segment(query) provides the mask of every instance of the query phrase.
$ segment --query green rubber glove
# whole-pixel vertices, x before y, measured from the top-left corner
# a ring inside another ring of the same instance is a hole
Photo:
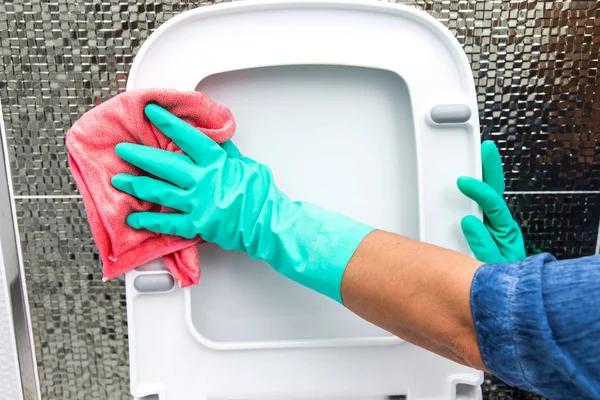
[[[127,143],[118,144],[115,151],[119,157],[161,179],[120,174],[113,177],[112,182],[114,187],[135,197],[180,211],[179,213],[165,213],[143,212],[130,214],[126,222],[134,228],[192,238],[198,235],[207,241],[215,243],[224,249],[246,252],[252,258],[264,260],[284,276],[342,303],[340,285],[345,268],[361,241],[373,228],[357,222],[342,215],[308,203],[292,201],[275,186],[271,171],[265,166],[241,155],[231,141],[220,146],[198,130],[157,105],[148,105],[144,112],[156,127],[175,142],[187,154],[179,154],[151,147]]]
[[[485,263],[495,263],[524,260],[526,256],[523,238],[520,228],[512,217],[503,197],[505,186],[501,159],[497,148],[492,141],[484,141],[481,146],[483,174],[483,182],[473,178],[463,176],[458,179],[457,184],[460,191],[468,197],[477,202],[483,210],[485,218],[485,224],[475,216],[465,216],[461,222],[463,233],[476,258]]]

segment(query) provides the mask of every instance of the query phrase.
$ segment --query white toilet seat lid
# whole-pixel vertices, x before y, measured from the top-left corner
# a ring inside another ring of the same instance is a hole
[[[479,141],[476,98],[469,64],[456,39],[437,21],[416,9],[379,2],[333,1],[303,1],[250,1],[193,9],[170,20],[149,37],[137,55],[128,80],[127,89],[159,87],[202,91],[231,108],[239,126],[234,140],[244,153],[272,167],[278,186],[293,197],[321,204],[373,225],[467,253],[468,248],[460,232],[460,217],[479,210],[459,193],[454,182],[459,175],[480,176]],[[400,340],[357,318],[338,305],[283,278],[265,266],[203,244],[200,250],[203,273],[199,287],[143,293],[136,289],[136,279],[163,281],[160,260],[127,274],[127,284],[132,390],[137,397],[153,394],[170,399],[187,399],[190,392],[200,398],[349,398],[374,399],[386,395],[410,393],[410,399],[455,399],[458,384],[464,399],[479,399],[482,374],[437,357]]]

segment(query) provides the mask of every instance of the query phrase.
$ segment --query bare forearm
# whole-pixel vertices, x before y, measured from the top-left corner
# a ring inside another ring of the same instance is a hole
[[[481,262],[457,252],[420,242],[398,235],[382,231],[374,231],[365,238],[348,264],[341,285],[342,298],[345,306],[367,320],[410,342],[457,362],[480,369],[485,369],[480,353],[470,307],[470,289],[474,274]]]

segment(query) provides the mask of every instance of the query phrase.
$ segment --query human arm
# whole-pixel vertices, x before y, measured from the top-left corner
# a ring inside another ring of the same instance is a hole
[[[227,145],[222,148],[178,122],[169,113],[149,118],[188,154],[173,157],[158,149],[150,150],[141,146],[121,146],[117,151],[121,157],[165,181],[144,177],[116,176],[112,182],[117,188],[142,199],[174,208],[180,212],[164,214],[147,213],[130,215],[128,222],[135,228],[190,237],[198,235],[225,248],[246,251],[250,256],[263,259],[284,275],[343,303],[361,316],[410,341],[456,361],[480,368],[485,364],[489,370],[510,383],[546,394],[570,392],[591,394],[598,376],[598,325],[598,291],[593,280],[580,279],[570,286],[567,278],[579,277],[579,269],[570,268],[568,264],[533,257],[522,262],[485,265],[461,254],[379,231],[324,209],[303,202],[293,202],[277,189],[268,168],[239,155],[236,149]],[[551,328],[531,334],[536,325],[531,323],[529,313],[534,311],[544,318],[556,320]],[[574,310],[583,310],[579,325],[559,316],[575,316]],[[572,363],[556,363],[556,354],[549,351],[566,351],[571,356],[558,359]],[[559,375],[574,378],[569,380],[556,380],[563,386],[557,387],[547,380]],[[592,294],[583,307],[576,304],[583,298],[577,293]],[[590,260],[581,262],[580,268],[595,268]],[[538,282],[534,290],[525,282]],[[548,274],[547,270],[562,272],[558,275]],[[555,347],[544,347],[544,343],[556,343]],[[572,347],[563,349],[563,339]],[[582,276],[594,278],[589,271]],[[572,327],[585,328],[576,332]],[[567,301],[560,301],[562,293]]]
[[[557,261],[547,253],[533,256],[521,261],[483,265],[479,262],[461,254],[382,231],[375,231],[365,238],[350,261],[341,285],[344,305],[358,315],[404,339],[454,361],[493,373],[508,384],[540,394],[550,399],[600,399],[600,255],[570,260]]]
[[[469,260],[435,247],[390,234],[374,237],[377,232],[367,236],[348,265],[342,284],[344,304],[359,315],[412,342],[453,360],[482,369],[486,368],[506,382],[525,390],[537,392],[551,399],[600,399],[600,256],[558,261],[548,254],[525,258],[524,242],[519,226],[513,219],[503,198],[504,182],[501,160],[495,145],[488,141],[482,144],[483,181],[461,176],[457,183],[462,192],[480,205],[484,212],[484,223],[473,215],[462,219],[463,233],[476,257],[487,264],[476,268]]]
[[[506,382],[525,390],[537,392],[551,399],[600,399],[600,256],[558,261],[546,253],[525,259],[523,238],[518,225],[513,219],[503,199],[504,181],[501,160],[495,145],[488,141],[482,144],[483,181],[461,176],[457,183],[460,190],[480,205],[484,212],[484,222],[471,215],[462,219],[463,234],[477,258],[489,264],[481,266],[468,257],[399,236],[377,231],[367,236],[350,261],[342,283],[344,305],[359,315],[399,336],[457,362],[488,370]]]
[[[343,302],[346,307],[365,319],[410,342],[456,362],[479,369],[486,370],[480,355],[473,319],[470,310],[470,298],[471,282],[481,262],[457,252],[417,241],[395,234],[383,231],[374,231],[363,240],[348,265],[341,284]]]

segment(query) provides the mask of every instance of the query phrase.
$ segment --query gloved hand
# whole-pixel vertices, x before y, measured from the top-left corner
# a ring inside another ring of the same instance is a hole
[[[135,197],[181,211],[177,213],[138,212],[128,215],[127,223],[134,228],[191,238],[199,235],[206,241],[215,243],[224,249],[247,252],[250,257],[263,260],[284,275],[341,303],[340,283],[346,266],[361,241],[373,228],[357,222],[342,215],[308,203],[292,201],[275,186],[271,171],[265,166],[241,155],[231,141],[220,146],[198,130],[157,105],[149,105],[144,109],[148,118],[186,154],[179,154],[151,147],[121,142],[116,148],[117,156],[163,180],[124,174],[115,175],[111,181],[114,187]]]
[[[484,141],[481,146],[483,174],[483,182],[470,177],[461,176],[457,182],[458,187],[461,192],[479,204],[483,210],[485,218],[483,224],[476,216],[467,216],[462,219],[461,224],[464,235],[477,260],[487,263],[494,263],[524,260],[526,256],[523,238],[520,228],[512,217],[503,197],[505,186],[501,159],[497,148],[492,141]]]

